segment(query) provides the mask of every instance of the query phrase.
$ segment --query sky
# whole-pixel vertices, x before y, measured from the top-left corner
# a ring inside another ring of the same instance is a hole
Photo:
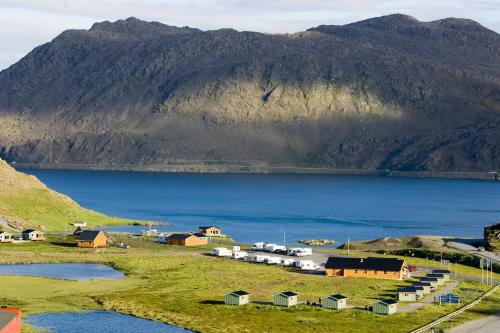
[[[458,17],[474,19],[486,27],[500,33],[500,0],[285,0],[120,0],[0,0],[0,70],[5,69],[19,60],[35,47],[51,40],[66,29],[88,29],[93,23],[106,20],[113,21],[133,16],[148,21],[156,21],[170,25],[195,27],[206,30],[225,28],[273,33],[292,33],[322,24],[345,24],[373,17],[396,13],[401,13],[413,16],[422,21],[429,21],[449,17]]]

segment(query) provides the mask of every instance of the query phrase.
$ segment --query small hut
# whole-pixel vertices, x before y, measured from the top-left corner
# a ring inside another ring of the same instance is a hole
[[[43,232],[37,230],[31,229],[27,229],[23,231],[22,232],[22,238],[23,240],[38,241],[44,240],[44,236]]]
[[[444,285],[445,283],[445,281],[444,274],[436,273],[426,274],[427,277],[436,278],[437,280],[437,284],[440,285]]]
[[[423,294],[427,294],[431,293],[431,284],[427,282],[415,282],[417,283],[413,283],[413,287],[418,287],[423,288]]]
[[[0,231],[0,243],[9,243],[13,241],[12,236],[13,235],[9,233],[4,231]]]
[[[417,292],[416,288],[412,287],[405,287],[397,289],[398,296],[398,300],[400,301],[409,302],[413,302],[417,301],[420,297]]]
[[[437,270],[432,270],[432,274],[442,274],[445,282],[450,280],[450,274],[451,274],[449,270],[439,269],[435,269]]]
[[[76,241],[78,246],[79,247],[92,248],[107,247],[108,243],[108,238],[103,231],[95,230],[86,230],[81,233]]]
[[[320,302],[322,307],[330,309],[340,310],[347,307],[347,297],[344,296],[340,294],[335,294],[322,298],[321,298]]]
[[[397,311],[398,302],[394,300],[388,299],[384,300],[382,300],[378,302],[373,305],[373,313],[387,315],[395,314]]]
[[[438,279],[433,277],[429,277],[425,276],[427,277],[422,277],[420,278],[420,282],[426,282],[430,284],[431,286],[431,290],[437,288],[438,283]]]
[[[224,296],[224,300],[226,305],[236,305],[240,306],[249,303],[249,293],[245,291],[241,290],[237,290],[239,291],[234,291]]]
[[[294,292],[290,291],[286,291],[275,295],[273,295],[273,304],[279,306],[286,306],[288,307],[297,305],[298,301],[298,296],[299,295]]]

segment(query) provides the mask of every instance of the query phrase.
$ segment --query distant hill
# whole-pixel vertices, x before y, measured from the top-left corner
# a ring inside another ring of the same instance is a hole
[[[17,63],[0,73],[0,156],[8,161],[54,165],[94,164],[111,167],[120,164],[143,166],[159,164],[221,164],[244,163],[262,165],[422,171],[487,171],[500,169],[500,35],[471,20],[451,18],[430,22],[420,22],[412,17],[396,14],[340,26],[324,25],[294,34],[267,34],[226,29],[206,31],[186,27],[180,28],[134,18],[94,24],[89,30],[67,30],[51,41],[36,48]]]
[[[0,160],[0,229],[7,229],[40,228],[46,230],[65,230],[72,231],[73,227],[68,224],[78,221],[85,221],[91,226],[117,224],[126,224],[133,221],[109,217],[93,211],[82,208],[75,202],[68,197],[53,191],[40,182],[36,177],[15,171],[12,167],[8,166],[5,161]]]

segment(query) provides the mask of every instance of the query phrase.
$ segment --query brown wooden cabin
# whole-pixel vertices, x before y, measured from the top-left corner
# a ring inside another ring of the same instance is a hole
[[[91,248],[96,248],[107,247],[108,243],[108,238],[103,231],[93,230],[83,230],[77,240],[78,247]]]
[[[221,228],[211,225],[213,226],[200,226],[199,228],[199,232],[206,235],[215,236],[220,236],[221,234]]]
[[[187,246],[195,246],[208,244],[207,238],[204,234],[196,233],[176,233],[171,235],[166,238],[166,242],[168,245]]]

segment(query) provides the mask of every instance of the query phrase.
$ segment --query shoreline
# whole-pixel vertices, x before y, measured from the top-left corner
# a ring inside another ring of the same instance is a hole
[[[23,169],[58,170],[108,171],[158,172],[171,173],[195,173],[236,174],[295,174],[318,175],[337,175],[360,176],[377,176],[411,178],[430,178],[453,179],[496,180],[500,180],[500,175],[496,172],[470,172],[448,171],[402,171],[367,169],[339,169],[324,167],[309,167],[277,166],[246,164],[161,164],[139,165],[117,164],[59,164],[37,163],[8,163],[13,167]]]

